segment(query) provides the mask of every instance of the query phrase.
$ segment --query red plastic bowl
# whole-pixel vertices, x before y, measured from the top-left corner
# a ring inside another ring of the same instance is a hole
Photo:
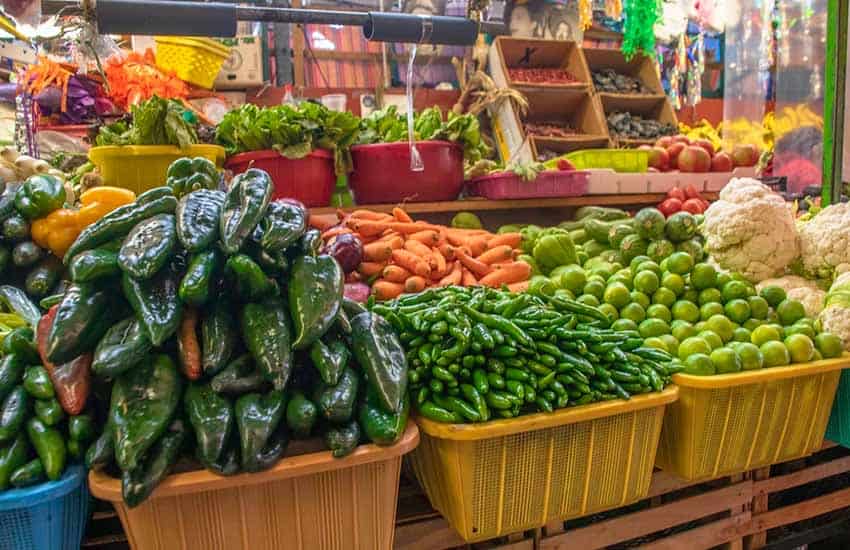
[[[237,154],[229,158],[224,166],[237,174],[245,172],[250,168],[257,168],[268,172],[274,184],[273,199],[288,198],[298,199],[308,207],[320,207],[329,205],[336,182],[333,154],[325,150],[315,150],[305,157],[293,160],[285,157],[273,150],[263,150]]]
[[[394,203],[404,201],[415,202],[448,201],[456,199],[463,185],[463,150],[458,144],[444,141],[423,141],[415,143],[424,164],[424,170],[420,172],[410,171],[410,150],[407,142],[358,145],[351,148],[354,170],[349,179],[349,184],[357,204]]]

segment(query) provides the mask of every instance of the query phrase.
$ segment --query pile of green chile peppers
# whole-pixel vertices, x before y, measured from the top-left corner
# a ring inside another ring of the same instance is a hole
[[[374,305],[370,311],[382,315],[398,333],[410,365],[410,396],[422,417],[445,423],[481,422],[613,399],[628,399],[632,395],[662,390],[682,367],[666,352],[643,346],[643,338],[636,331],[612,331],[606,316],[596,308],[571,300],[556,297],[546,299],[528,294],[518,294],[487,288],[446,287],[429,289],[420,294],[403,296],[392,302]]]

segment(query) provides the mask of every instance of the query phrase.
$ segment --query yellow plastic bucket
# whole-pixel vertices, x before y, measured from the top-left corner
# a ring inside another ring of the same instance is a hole
[[[720,477],[806,456],[821,447],[842,368],[850,366],[850,353],[840,358],[789,366],[713,376],[674,375],[673,380],[680,390],[679,400],[667,408],[658,453],[657,466],[687,480],[700,480]]]
[[[152,188],[164,185],[166,180],[166,172],[169,164],[182,157],[204,157],[215,163],[221,169],[225,159],[225,149],[219,145],[197,144],[184,149],[174,146],[106,146],[92,147],[89,151],[89,159],[96,165],[105,185],[117,186],[131,190],[138,194]]]
[[[622,506],[644,498],[648,492],[665,406],[677,399],[678,389],[671,386],[660,393],[637,396],[628,401],[617,400],[479,424],[442,424],[419,417],[420,446],[409,456],[415,473],[434,507],[444,515],[451,526],[469,543],[542,526],[550,521],[567,519]]]
[[[160,36],[155,38],[156,46],[156,60],[157,66],[165,70],[174,71],[180,79],[207,89],[211,88],[225,61],[230,54],[230,48],[212,39],[169,36]]]

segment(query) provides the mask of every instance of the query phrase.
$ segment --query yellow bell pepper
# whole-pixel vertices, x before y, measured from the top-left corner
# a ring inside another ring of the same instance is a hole
[[[99,203],[116,207],[133,202],[136,197],[135,193],[129,190],[123,188],[108,186],[99,186],[88,189],[80,197],[80,203],[85,206],[90,204]]]

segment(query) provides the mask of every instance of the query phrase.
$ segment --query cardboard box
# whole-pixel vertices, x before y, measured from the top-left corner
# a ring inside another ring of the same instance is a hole
[[[623,111],[642,116],[644,118],[671,124],[678,130],[678,123],[676,115],[666,96],[647,96],[601,93],[596,97],[600,100],[607,130],[607,116],[611,113],[617,111]],[[655,139],[643,139],[621,138],[609,130],[611,140],[621,147],[634,147],[644,144],[653,144]]]
[[[263,74],[262,51],[261,38],[251,35],[229,39],[225,38],[219,40],[224,44],[231,47],[230,55],[225,61],[220,72],[214,82],[214,89],[243,89],[254,88],[262,86],[264,81]]]
[[[489,72],[497,86],[502,88],[509,87],[522,90],[533,89],[588,89],[591,85],[590,74],[580,46],[571,41],[558,41],[537,39],[515,38],[501,36],[496,38],[489,51]],[[508,69],[513,67],[534,68],[562,68],[574,76],[579,82],[568,84],[548,84],[516,82],[511,80]]]
[[[617,49],[608,49],[586,48],[583,51],[587,66],[591,73],[604,69],[612,69],[619,73],[637,78],[653,92],[649,94],[612,94],[624,97],[633,96],[644,97],[648,95],[657,96],[664,96],[665,94],[655,63],[652,58],[641,54],[635,54],[628,62],[621,51]],[[591,85],[594,83],[590,78]],[[600,93],[602,91],[594,90]]]

